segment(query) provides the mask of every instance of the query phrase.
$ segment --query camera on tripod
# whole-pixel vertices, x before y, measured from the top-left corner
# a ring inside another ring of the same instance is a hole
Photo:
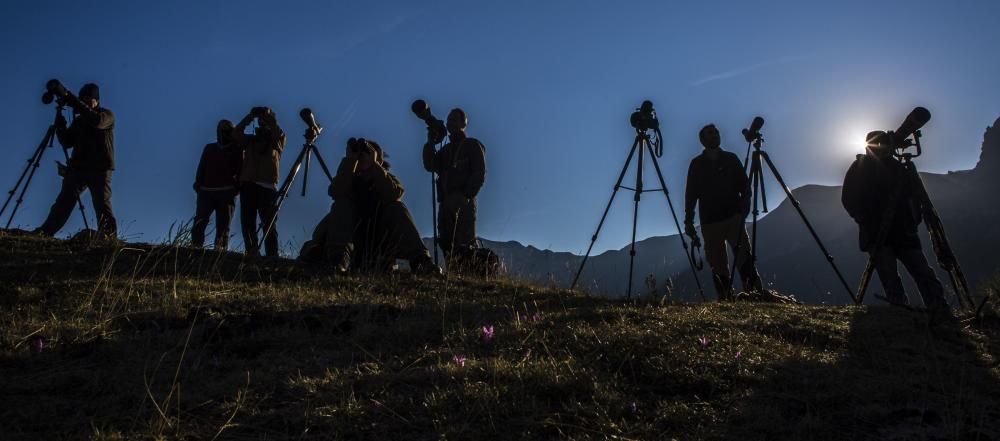
[[[447,130],[444,122],[437,118],[432,114],[429,106],[424,100],[418,99],[411,104],[411,111],[419,118],[425,122],[430,133],[430,139],[432,144],[440,144],[447,135]]]
[[[920,141],[921,134],[920,129],[930,120],[931,116],[929,110],[923,107],[915,107],[908,115],[895,131],[881,132],[873,132],[869,134],[867,141],[870,146],[882,148],[888,148],[893,150],[893,155],[899,158],[913,158],[922,155],[922,147]],[[905,149],[916,146],[916,153],[904,153]]]
[[[637,110],[630,115],[630,122],[633,127],[640,131],[655,130],[659,130],[659,122],[656,115],[656,112],[651,101],[645,100]]]
[[[750,128],[745,128],[741,131],[747,143],[751,143],[762,140],[762,136],[760,130],[764,124],[764,120],[761,116],[756,116],[753,120],[751,124]]]
[[[46,89],[41,98],[43,104],[50,104],[55,100],[59,106],[65,105],[65,99],[69,92],[57,79],[51,79],[46,84]]]

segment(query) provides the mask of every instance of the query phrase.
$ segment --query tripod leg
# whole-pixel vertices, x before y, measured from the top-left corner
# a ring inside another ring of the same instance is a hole
[[[312,154],[312,149],[310,144],[309,147],[306,147],[304,160],[303,181],[301,195],[303,197],[306,195],[308,179],[309,172]]]
[[[55,125],[51,125],[48,130],[45,137],[39,147],[32,163],[30,163],[26,169],[27,175],[17,199],[6,224],[5,227],[9,229],[16,214],[23,201],[25,195],[36,172],[39,167],[46,148],[55,136]],[[13,189],[11,195],[13,197]]]
[[[438,248],[438,237],[437,210],[436,175],[432,171],[431,176],[432,214],[433,241],[432,241],[434,261],[435,265],[439,265]]]
[[[633,200],[634,204],[631,241],[629,254],[630,256],[628,281],[626,299],[630,301],[634,272],[635,246],[637,227],[637,222],[639,205],[643,191],[643,174],[644,162],[645,140],[641,141],[637,163],[636,183]]]
[[[27,176],[31,173],[32,168],[36,168],[40,164],[41,158],[44,153],[45,149],[49,144],[54,134],[55,126],[50,126],[45,136],[32,155],[27,161],[26,165],[14,187],[9,190],[7,199],[0,210],[0,217],[5,212],[15,195]]]
[[[605,208],[595,232],[592,236],[590,244],[586,253],[575,275],[572,283],[570,289],[574,289],[584,268],[608,214],[614,199],[621,186],[622,181],[635,153],[640,141],[639,135],[637,136],[631,148],[630,152],[613,188],[612,194]]]
[[[786,194],[788,198],[819,247],[821,251],[854,303],[859,303],[859,299],[856,297],[834,261],[833,256],[829,253],[803,211],[799,202],[794,196],[788,186],[786,185],[776,167],[765,152],[761,152],[761,154],[775,178]],[[874,260],[869,260],[868,266],[874,267]],[[866,267],[867,278],[870,280],[871,275]],[[863,283],[867,285],[867,281]]]
[[[673,220],[677,229],[680,240],[691,269],[694,280],[700,296],[704,302],[706,300],[703,288],[698,277],[695,263],[689,251],[687,241],[684,236],[674,207],[664,178],[656,157],[651,150],[651,147],[647,142],[646,147],[650,153],[650,157],[653,163],[663,193],[666,198]]]
[[[297,157],[289,173],[278,192],[273,203],[274,207],[274,215],[265,223],[261,224],[258,228],[258,234],[263,230],[263,238],[267,237],[273,227],[277,216],[288,194],[297,175],[300,170],[306,154],[309,148],[307,144]]]
[[[333,175],[331,174],[329,169],[318,149],[314,144],[310,144],[310,148],[312,151],[311,156],[314,156],[318,161],[320,165],[322,170],[330,182],[332,183],[333,179]]]
[[[914,166],[907,168],[908,175],[912,181],[916,196],[920,200],[922,208],[924,221],[927,226],[935,256],[941,268],[945,269],[948,274],[952,286],[958,298],[960,306],[975,311],[976,305],[969,288],[967,280],[951,247],[946,235],[943,223],[937,213]]]
[[[757,240],[758,238],[757,229],[760,210],[759,211],[758,201],[763,202],[763,183],[761,166],[760,162],[759,151],[755,151],[753,155],[753,182],[754,194],[752,224],[752,234],[750,250],[750,262],[753,268],[757,268]],[[736,261],[734,257],[734,265]]]
[[[757,205],[757,191],[756,184],[760,171],[759,167],[754,168],[748,159],[747,164],[749,167],[748,187],[747,191],[752,195],[753,205],[755,208]],[[737,264],[740,254],[743,250],[741,240],[737,240],[736,244],[733,247],[733,253],[734,253],[732,265],[729,274],[728,287],[728,291],[732,292],[734,285],[735,276],[737,268]],[[745,217],[740,227],[744,231],[740,231],[740,236],[744,235],[745,229]],[[753,262],[752,252],[751,248],[751,262]],[[756,225],[755,221],[752,225]]]

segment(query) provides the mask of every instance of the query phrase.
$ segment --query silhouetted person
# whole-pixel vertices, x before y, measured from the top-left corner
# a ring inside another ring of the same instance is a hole
[[[423,148],[423,162],[426,170],[438,174],[438,190],[439,206],[438,233],[441,249],[449,260],[461,260],[472,255],[473,250],[479,246],[476,237],[476,224],[477,196],[485,181],[486,172],[485,147],[481,142],[474,138],[467,137],[465,131],[468,124],[467,116],[462,109],[456,108],[448,114],[446,125],[449,135],[449,142],[436,152],[430,130],[428,134],[428,141]]]
[[[210,217],[214,213],[216,217],[214,248],[218,250],[227,250],[231,220],[235,209],[236,199],[239,189],[239,177],[242,160],[242,152],[233,141],[232,132],[235,128],[230,120],[220,120],[217,126],[217,142],[208,144],[204,148],[199,162],[193,187],[197,195],[196,211],[191,233],[192,245],[198,247],[204,246],[205,233]]]
[[[704,253],[713,274],[713,281],[720,300],[732,298],[727,246],[734,247],[736,265],[741,277],[744,291],[762,292],[761,281],[751,257],[751,246],[744,222],[751,200],[750,189],[744,167],[737,156],[720,148],[721,141],[719,131],[711,124],[701,129],[698,136],[705,150],[692,160],[688,170],[685,202],[685,233],[689,235],[694,243],[699,243],[697,231],[694,226],[694,211],[697,204],[704,242]]]
[[[88,83],[81,88],[78,95],[80,103],[73,105],[74,117],[73,123],[66,128],[66,120],[61,114],[58,118],[56,135],[64,147],[73,151],[66,168],[59,171],[63,178],[62,187],[45,221],[36,231],[52,237],[63,227],[79,199],[80,194],[86,189],[90,191],[98,222],[98,233],[105,238],[115,238],[117,234],[117,224],[113,212],[111,201],[112,189],[111,190],[112,173],[115,168],[114,131],[115,116],[110,110],[100,106],[99,88],[96,84]]]
[[[376,142],[352,138],[348,143],[346,155],[341,161],[328,192],[334,201],[329,212],[316,227],[311,240],[304,244],[300,253],[300,259],[309,262],[323,261],[331,265],[337,273],[345,273],[351,268],[380,271],[389,269],[397,258],[408,259],[413,272],[419,274],[440,274],[440,269],[434,265],[409,212],[402,200],[404,189],[398,179],[387,170],[389,166],[383,159],[382,149]]]
[[[243,152],[243,160],[239,177],[241,228],[247,256],[259,256],[259,245],[257,233],[257,217],[266,230],[270,222],[270,230],[263,239],[266,256],[278,257],[277,208],[275,204],[279,177],[280,160],[286,141],[285,134],[279,126],[274,113],[270,108],[256,107],[239,122],[231,133],[233,140]],[[245,129],[256,118],[258,127],[252,135],[245,134]]]
[[[922,221],[920,200],[915,195],[914,177],[904,172],[903,165],[892,156],[893,148],[889,146],[886,132],[874,131],[867,135],[866,155],[859,155],[846,174],[842,192],[842,203],[846,210],[859,226],[859,242],[861,250],[872,255],[876,269],[886,294],[887,302],[898,305],[907,305],[908,301],[897,267],[897,261],[901,261],[916,283],[927,309],[944,309],[949,307],[943,296],[943,287],[923,253],[917,227]],[[884,210],[891,205],[895,208],[892,219],[887,222],[888,228],[884,243],[878,246],[877,237],[883,222]],[[893,194],[895,188],[900,188],[901,192],[895,201]]]

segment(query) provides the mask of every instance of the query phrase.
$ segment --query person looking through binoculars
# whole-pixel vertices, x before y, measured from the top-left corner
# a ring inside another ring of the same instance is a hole
[[[947,309],[948,305],[943,296],[943,287],[924,255],[918,233],[918,227],[922,221],[921,213],[925,208],[917,192],[923,184],[911,180],[920,178],[906,171],[903,166],[893,155],[895,146],[885,131],[871,131],[866,137],[867,144],[866,153],[858,156],[847,172],[842,189],[842,205],[859,226],[859,243],[861,250],[871,254],[874,266],[885,291],[887,302],[896,305],[909,305],[897,267],[897,260],[901,262],[914,279],[926,307],[933,310]],[[877,237],[884,224],[886,233],[879,247]],[[893,208],[890,220],[882,218],[888,207]],[[893,195],[894,189],[898,189],[898,194]]]
[[[261,223],[271,222],[271,227],[265,234],[263,239],[266,255],[270,257],[278,257],[277,211],[275,203],[281,156],[286,143],[286,137],[278,123],[274,111],[266,107],[254,107],[236,126],[231,132],[233,141],[243,153],[243,160],[239,175],[240,209],[241,227],[246,254],[250,256],[258,256],[260,247],[257,234],[257,218],[261,218]],[[257,125],[254,134],[245,134],[246,127],[256,119]]]
[[[203,247],[205,238],[205,232],[211,215],[215,212],[216,220],[214,247],[217,250],[227,250],[231,221],[235,208],[237,195],[239,191],[239,177],[243,154],[234,143],[232,133],[235,127],[230,120],[220,120],[217,126],[217,142],[205,145],[198,166],[193,187],[197,195],[196,211],[191,232],[192,246]]]
[[[417,274],[440,274],[440,269],[432,262],[429,251],[423,242],[407,207],[402,201],[404,187],[395,176],[388,171],[389,165],[380,146],[372,140],[350,138],[348,142],[345,156],[340,163],[328,191],[333,200],[330,212],[322,219],[313,232],[312,239],[304,244],[300,253],[300,260],[313,263],[322,262],[330,264],[336,273],[345,273],[351,269],[383,271],[391,269],[397,258],[407,259],[413,272]]]
[[[448,115],[445,123],[450,141],[439,150],[435,151],[435,145],[441,142],[440,135],[429,128],[427,141],[423,148],[423,162],[426,170],[438,174],[439,219],[438,223],[440,246],[448,260],[461,262],[465,258],[471,258],[474,249],[478,248],[476,237],[476,224],[477,196],[485,182],[486,171],[485,148],[481,142],[466,135],[468,121],[466,113],[461,108],[454,108]]]
[[[716,127],[710,123],[699,131],[699,139],[704,148],[703,153],[691,160],[688,172],[685,199],[685,232],[696,246],[700,241],[694,222],[694,210],[697,205],[704,242],[705,258],[710,266],[719,300],[732,299],[727,244],[734,249],[736,265],[741,277],[744,291],[762,292],[762,284],[751,256],[751,247],[744,220],[750,208],[751,197],[749,184],[743,164],[735,154],[721,149],[721,137]]]
[[[63,178],[62,187],[44,223],[34,231],[51,237],[64,226],[83,191],[89,189],[98,221],[98,233],[104,238],[115,238],[117,234],[117,224],[111,204],[111,190],[112,173],[115,168],[114,134],[115,116],[111,110],[101,107],[99,88],[96,84],[88,83],[81,88],[76,98],[61,84],[55,80],[50,80],[46,86],[49,94],[72,108],[74,113],[73,122],[67,127],[67,120],[60,114],[56,121],[56,136],[64,148],[74,150],[65,167],[60,167],[60,174]]]

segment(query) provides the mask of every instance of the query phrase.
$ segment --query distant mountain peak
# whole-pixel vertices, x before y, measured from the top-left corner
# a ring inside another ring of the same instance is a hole
[[[984,173],[992,173],[1000,169],[1000,117],[992,125],[986,128],[983,140],[980,159],[975,169]]]

